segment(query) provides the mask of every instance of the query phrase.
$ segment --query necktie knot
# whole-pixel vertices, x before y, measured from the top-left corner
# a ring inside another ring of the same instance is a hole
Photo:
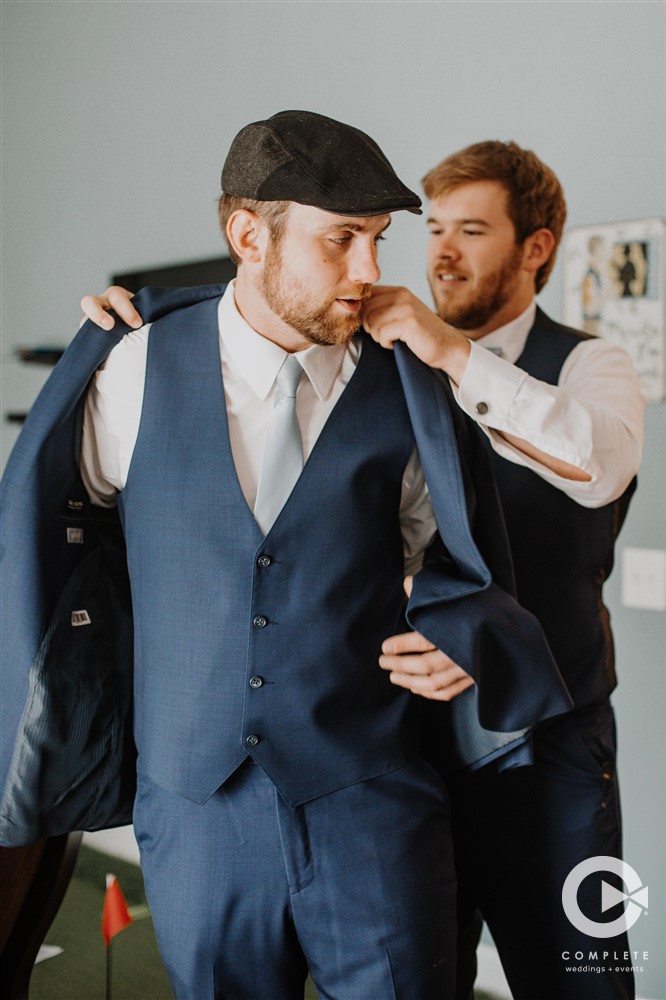
[[[303,369],[294,355],[287,355],[276,377],[276,384],[280,397],[285,398],[295,398]]]

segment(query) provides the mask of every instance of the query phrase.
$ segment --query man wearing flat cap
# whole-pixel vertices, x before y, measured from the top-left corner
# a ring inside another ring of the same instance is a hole
[[[376,143],[357,129],[313,113],[292,111],[249,125],[236,136],[224,167],[219,215],[239,276],[226,287],[142,292],[135,301],[147,324],[136,331],[118,323],[110,334],[88,325],[71,345],[33,409],[7,469],[7,654],[12,663],[4,721],[2,837],[12,845],[68,829],[91,829],[128,822],[135,762],[125,734],[133,674],[133,734],[138,754],[133,820],[160,948],[178,1000],[289,1000],[301,994],[308,968],[321,996],[350,1000],[444,1000],[454,989],[455,893],[446,789],[420,755],[419,699],[395,685],[376,665],[383,639],[412,626],[452,658],[447,695],[460,710],[441,719],[456,732],[469,764],[520,751],[527,726],[567,710],[570,703],[537,623],[510,596],[512,581],[502,524],[473,430],[452,414],[445,389],[416,342],[387,351],[359,332],[361,309],[379,275],[376,250],[394,210],[419,211],[420,199],[401,183]],[[408,605],[403,596],[404,573],[416,574]],[[133,613],[133,667],[128,650]]]

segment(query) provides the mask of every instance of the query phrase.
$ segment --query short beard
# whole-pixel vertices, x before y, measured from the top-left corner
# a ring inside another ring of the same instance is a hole
[[[348,343],[360,328],[359,316],[334,316],[331,312],[332,301],[325,305],[314,307],[310,304],[310,296],[307,288],[295,279],[285,279],[283,264],[279,243],[271,239],[266,255],[262,281],[262,294],[271,311],[309,342],[322,346],[330,346]],[[359,298],[368,295],[369,286],[364,286]]]
[[[504,306],[509,300],[514,292],[523,250],[522,245],[517,245],[514,250],[498,271],[483,278],[474,301],[457,305],[451,304],[450,308],[440,305],[435,294],[435,281],[430,281],[431,290],[437,307],[437,313],[442,320],[458,329],[473,331],[484,327]]]

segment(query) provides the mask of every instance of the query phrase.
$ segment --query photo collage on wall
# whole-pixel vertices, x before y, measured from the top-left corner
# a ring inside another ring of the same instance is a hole
[[[573,227],[565,234],[563,245],[564,280],[564,323],[612,341],[624,348],[634,361],[646,400],[653,402],[664,400],[665,393],[664,362],[666,270],[664,256],[666,222],[662,218]]]

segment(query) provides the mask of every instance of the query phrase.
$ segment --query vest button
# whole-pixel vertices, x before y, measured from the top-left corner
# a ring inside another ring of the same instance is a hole
[[[260,738],[254,734],[250,734],[245,739],[245,745],[251,748],[256,747],[260,741]]]
[[[249,683],[250,687],[256,689],[260,688],[264,682],[263,678],[260,676],[254,676],[250,678]]]
[[[257,561],[257,565],[261,568],[266,568],[271,565],[272,561],[271,557],[267,555],[263,554],[258,557]]]
[[[264,628],[268,624],[268,620],[262,615],[256,615],[253,620],[253,625],[257,628]]]
[[[483,415],[487,414],[489,410],[489,406],[487,402],[482,401],[476,404],[476,411],[478,415]]]

